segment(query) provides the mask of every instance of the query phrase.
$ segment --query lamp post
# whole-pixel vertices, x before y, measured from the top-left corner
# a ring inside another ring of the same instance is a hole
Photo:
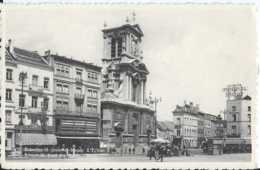
[[[19,101],[20,103],[19,102],[21,112],[20,113],[20,120],[19,124],[20,130],[20,137],[22,136],[22,132],[23,120],[23,110],[25,102],[24,93],[23,95],[24,89],[24,82],[27,77],[27,73],[25,72],[21,72],[19,75],[19,79],[21,83],[21,101]],[[21,153],[23,156],[22,145],[22,141],[20,141],[20,147]]]
[[[153,99],[152,97],[152,93],[150,91],[149,99],[150,97],[150,103],[153,104],[154,104],[155,114],[155,136],[157,139],[157,104],[162,101],[161,97],[156,97],[156,95]]]

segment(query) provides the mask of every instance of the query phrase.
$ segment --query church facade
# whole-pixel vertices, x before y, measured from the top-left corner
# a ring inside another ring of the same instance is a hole
[[[104,53],[102,61],[103,63],[103,69],[102,71],[103,77],[101,101],[101,134],[104,145],[108,147],[117,147],[118,140],[119,140],[114,128],[115,124],[119,123],[123,130],[120,141],[123,147],[124,152],[130,148],[135,148],[138,153],[139,148],[144,148],[148,145],[150,140],[155,137],[155,125],[156,121],[155,112],[149,104],[146,98],[146,85],[149,72],[142,60],[143,59],[141,47],[143,33],[138,24],[130,24],[128,23],[119,27],[107,28],[103,29],[104,47]]]

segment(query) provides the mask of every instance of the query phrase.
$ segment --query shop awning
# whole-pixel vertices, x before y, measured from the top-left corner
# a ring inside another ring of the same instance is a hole
[[[57,140],[55,135],[53,134],[42,134],[26,133],[22,133],[21,135],[19,132],[16,136],[16,144],[19,145],[35,145],[33,146],[40,145],[57,145]]]

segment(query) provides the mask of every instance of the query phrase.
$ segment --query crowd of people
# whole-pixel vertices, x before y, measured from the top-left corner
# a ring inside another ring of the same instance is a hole
[[[182,155],[187,156],[191,156],[191,152],[189,147],[185,146],[181,147],[176,145],[164,144],[162,144],[158,143],[160,144],[154,144],[150,145],[149,149],[147,153],[147,155],[151,161],[153,159],[163,161],[164,157],[174,156],[178,156]]]

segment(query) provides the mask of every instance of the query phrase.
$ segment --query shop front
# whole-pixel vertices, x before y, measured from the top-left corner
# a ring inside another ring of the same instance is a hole
[[[73,148],[76,149],[76,152],[83,153],[88,153],[99,152],[100,145],[99,141],[98,130],[98,120],[97,118],[77,117],[56,117],[56,129],[57,143],[57,147],[63,149],[69,149],[69,151],[73,149]]]

